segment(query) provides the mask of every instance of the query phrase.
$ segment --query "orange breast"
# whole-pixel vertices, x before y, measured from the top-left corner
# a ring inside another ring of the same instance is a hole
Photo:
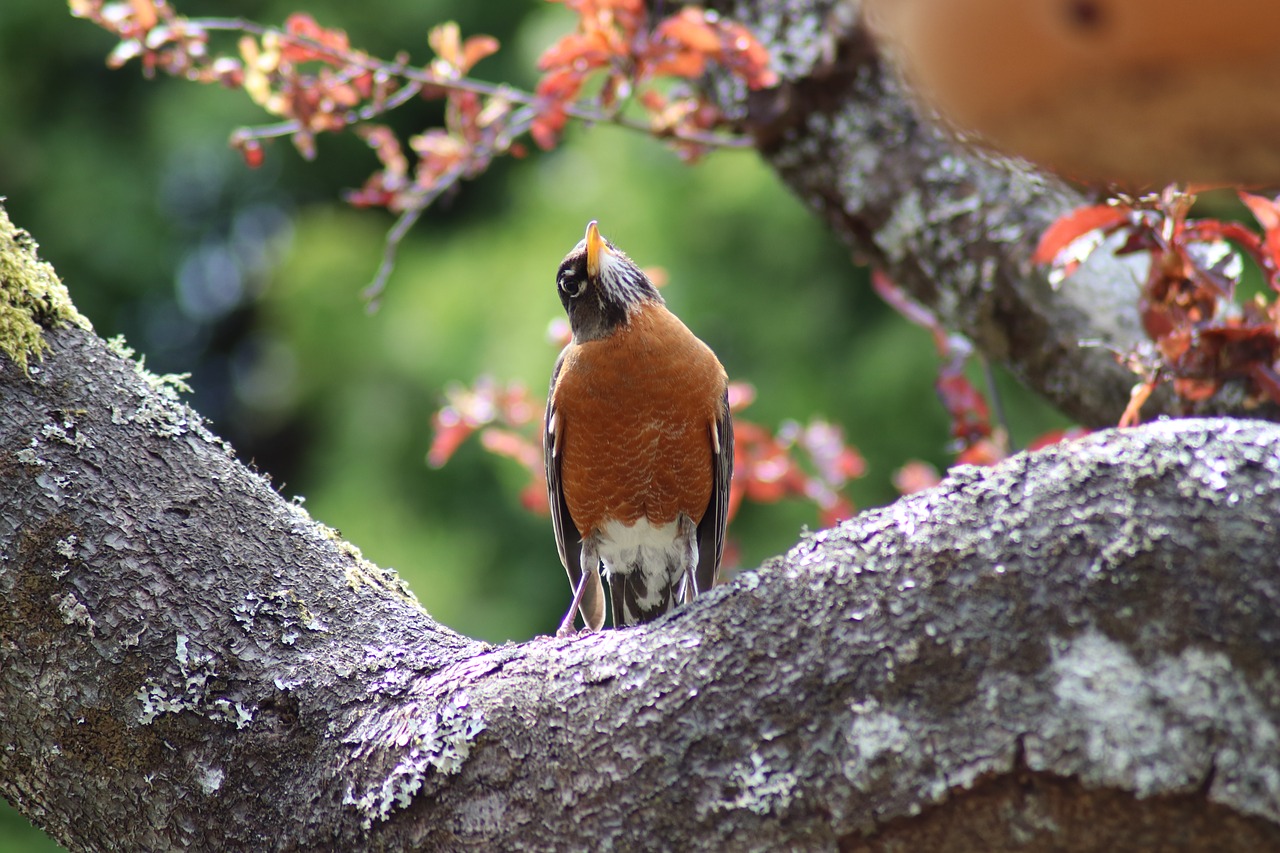
[[[627,325],[606,339],[568,347],[553,394],[560,440],[562,486],[570,515],[583,537],[596,532],[606,521],[616,520],[629,525],[644,517],[654,524],[668,524],[683,512],[698,524],[709,504],[712,485],[713,430],[722,410],[727,375],[712,351],[662,305],[647,302],[634,312]]]

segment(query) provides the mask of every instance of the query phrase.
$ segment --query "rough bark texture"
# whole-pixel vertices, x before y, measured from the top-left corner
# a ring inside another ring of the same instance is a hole
[[[742,849],[1275,849],[1280,843],[1280,591],[1275,520],[1280,514],[1280,428],[1259,422],[1181,421],[1098,435],[987,469],[962,469],[936,488],[807,539],[787,555],[645,628],[490,648],[435,624],[398,585],[246,469],[186,410],[88,332],[72,328],[49,334],[52,351],[29,379],[8,360],[0,364],[0,779],[3,794],[72,849]]]

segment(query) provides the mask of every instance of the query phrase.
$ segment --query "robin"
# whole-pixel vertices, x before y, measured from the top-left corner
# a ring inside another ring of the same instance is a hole
[[[600,234],[596,221],[591,221],[582,240],[566,255],[557,272],[557,290],[568,317],[573,337],[554,365],[545,421],[544,458],[557,549],[573,588],[573,599],[556,636],[570,636],[578,609],[588,630],[599,630],[605,620],[601,568],[609,587],[615,628],[652,620],[713,585],[722,556],[733,455],[733,431],[727,396],[727,374],[714,353],[666,308],[665,301],[645,273]]]

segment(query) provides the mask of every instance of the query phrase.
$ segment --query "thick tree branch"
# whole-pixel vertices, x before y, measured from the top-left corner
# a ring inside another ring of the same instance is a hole
[[[1086,201],[1076,190],[1024,163],[981,152],[922,115],[860,21],[860,3],[843,0],[791,0],[783,4],[753,0],[723,0],[711,4],[749,23],[771,52],[784,83],[776,90],[750,95],[741,87],[727,84],[719,96],[724,109],[756,134],[760,150],[785,183],[864,260],[882,267],[900,287],[939,316],[947,327],[966,334],[985,355],[1002,363],[1066,414],[1091,427],[1115,425],[1138,378],[1113,357],[1146,340],[1138,319],[1137,296],[1146,261],[1134,256],[1121,260],[1102,250],[1056,291],[1029,260],[1042,231],[1059,216]],[[1275,417],[1275,410],[1246,412],[1236,387],[1197,408],[1202,414],[1229,413]],[[1145,417],[1178,411],[1177,401],[1163,391],[1144,406]]]
[[[48,332],[49,354],[30,376],[0,359],[0,792],[72,849],[191,847],[195,849],[824,849],[1120,849],[1178,843],[1185,849],[1273,849],[1280,839],[1280,583],[1275,572],[1280,491],[1280,428],[1256,422],[1184,421],[1097,435],[988,469],[962,469],[939,487],[807,539],[789,554],[645,628],[490,648],[431,621],[396,581],[277,495],[147,376],[83,329]],[[549,558],[547,583],[563,583]]]

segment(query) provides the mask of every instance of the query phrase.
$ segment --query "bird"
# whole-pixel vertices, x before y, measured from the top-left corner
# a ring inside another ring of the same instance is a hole
[[[571,582],[572,602],[558,629],[557,637],[575,636],[576,611],[581,611],[585,632],[599,631],[604,624],[603,578],[608,585],[615,629],[655,619],[713,586],[723,554],[734,450],[727,372],[715,354],[672,313],[650,278],[623,252],[602,236],[596,220],[589,222],[583,239],[564,257],[556,276],[557,293],[567,314],[572,337],[554,363],[545,415],[543,445],[548,494],[558,554]]]

